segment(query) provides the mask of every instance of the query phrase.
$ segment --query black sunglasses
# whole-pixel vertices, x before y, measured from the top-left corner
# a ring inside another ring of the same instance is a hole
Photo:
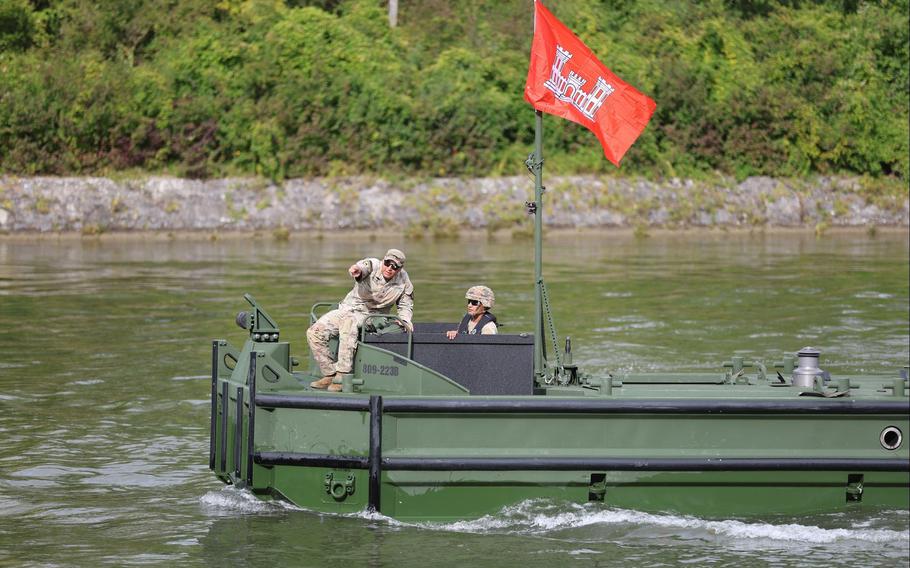
[[[400,270],[402,266],[389,259],[385,259],[387,260],[384,260],[384,264],[386,267],[390,267],[395,270]]]
[[[475,306],[477,306],[481,304],[482,303],[478,300],[469,299],[467,303],[470,305]]]

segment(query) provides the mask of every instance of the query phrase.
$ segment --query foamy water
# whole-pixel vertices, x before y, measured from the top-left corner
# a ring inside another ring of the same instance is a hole
[[[828,524],[848,523],[845,527],[826,527],[795,522],[778,523],[732,519],[718,520],[669,514],[657,514],[625,509],[616,509],[597,504],[582,504],[536,500],[528,500],[477,519],[448,522],[403,522],[378,513],[366,511],[344,516],[383,523],[393,527],[412,527],[427,530],[477,534],[524,535],[543,536],[580,542],[597,539],[598,529],[603,529],[602,534],[611,538],[659,539],[668,538],[741,541],[766,541],[770,544],[794,543],[799,545],[828,544],[848,541],[877,544],[895,551],[910,551],[910,530],[895,530],[875,527],[884,520],[875,516],[852,521],[842,514],[827,515],[822,517]],[[200,503],[213,513],[242,514],[270,514],[306,510],[282,501],[261,501],[249,491],[228,486],[220,491],[207,493],[200,498]],[[910,517],[907,511],[890,511],[885,514],[893,518]],[[574,530],[582,528],[593,529],[582,532]]]
[[[211,491],[206,493],[198,500],[207,512],[218,515],[223,514],[270,514],[301,509],[285,501],[278,500],[266,501],[260,499],[247,490],[228,485],[219,491]]]
[[[620,527],[629,530],[639,528],[684,529],[691,539],[693,530],[701,532],[707,537],[726,537],[736,539],[759,539],[805,543],[831,543],[844,540],[863,541],[891,545],[904,549],[910,549],[910,532],[870,528],[866,526],[847,528],[830,528],[794,523],[777,524],[736,520],[712,520],[667,514],[655,514],[623,509],[613,509],[595,505],[553,504],[543,501],[530,500],[504,509],[498,513],[473,520],[448,523],[420,523],[423,528],[481,533],[492,531],[511,533],[536,534],[557,533],[565,530],[591,526]],[[870,525],[868,520],[862,524]]]

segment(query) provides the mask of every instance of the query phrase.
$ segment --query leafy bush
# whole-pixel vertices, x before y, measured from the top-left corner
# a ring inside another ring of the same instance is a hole
[[[27,0],[0,0],[0,52],[26,49],[32,45],[35,32],[35,18],[32,10]]]
[[[531,38],[532,6],[526,0],[400,1],[399,28],[388,28],[384,3],[371,0],[65,0],[0,0],[0,168],[9,173],[88,174],[140,169],[187,176],[258,175],[274,179],[330,174],[449,175],[523,174],[523,160],[533,145],[533,111],[522,98]],[[654,98],[659,106],[652,122],[624,159],[623,172],[648,176],[759,175],[800,176],[818,173],[846,173],[906,180],[910,169],[910,37],[908,0],[795,2],[791,0],[680,2],[609,0],[562,0],[550,8],[620,76]],[[564,174],[613,172],[590,131],[548,115],[543,122],[547,171]]]

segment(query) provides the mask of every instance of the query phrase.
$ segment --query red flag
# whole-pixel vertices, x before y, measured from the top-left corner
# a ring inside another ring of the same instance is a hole
[[[602,145],[607,159],[618,167],[623,156],[645,128],[656,107],[655,102],[622,80],[601,63],[584,43],[580,40],[538,1],[535,5],[535,30],[524,97],[535,109],[579,123],[594,132]]]

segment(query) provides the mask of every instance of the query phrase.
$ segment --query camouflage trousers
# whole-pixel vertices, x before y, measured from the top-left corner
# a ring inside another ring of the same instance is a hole
[[[343,308],[339,308],[328,312],[319,318],[307,331],[307,338],[310,350],[324,377],[339,373],[350,373],[353,368],[353,359],[357,344],[360,329],[368,314],[361,312]],[[329,346],[330,339],[337,336],[339,340],[337,361],[332,358]]]

